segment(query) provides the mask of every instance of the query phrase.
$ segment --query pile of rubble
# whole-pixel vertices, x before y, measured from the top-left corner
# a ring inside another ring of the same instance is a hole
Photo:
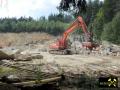
[[[31,61],[33,59],[43,59],[43,57],[40,53],[40,52],[33,50],[35,51],[31,50],[27,50],[29,49],[22,51],[18,49],[10,48],[3,48],[5,49],[1,49],[0,52],[0,60],[5,60],[3,59],[11,60],[24,61]]]
[[[99,43],[99,47],[93,49],[92,52],[88,49],[84,48],[83,49],[82,43],[83,42],[78,39],[80,38],[78,38],[74,40],[72,39],[71,38],[68,42],[68,45],[70,48],[73,54],[89,55],[95,55],[108,56],[108,55],[111,56],[120,56],[120,46],[118,45],[113,44],[106,41],[103,41],[100,46],[100,44]]]
[[[100,55],[104,55],[105,57],[105,55],[114,56],[120,56],[120,46],[118,45],[113,44],[106,41],[104,41],[103,40],[102,45],[101,44],[98,50],[98,51]]]

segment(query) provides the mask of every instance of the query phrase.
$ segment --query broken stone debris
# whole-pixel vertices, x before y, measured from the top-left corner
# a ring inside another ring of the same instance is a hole
[[[39,53],[35,53],[29,52],[31,53],[25,52],[27,53],[23,52],[19,51],[21,50],[0,50],[0,60],[5,60],[3,59],[12,60],[18,60],[29,61],[33,59],[43,59],[43,56]]]

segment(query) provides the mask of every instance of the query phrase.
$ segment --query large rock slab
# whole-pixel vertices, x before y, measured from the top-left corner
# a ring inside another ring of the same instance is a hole
[[[14,59],[14,55],[12,54],[8,54],[0,50],[0,60],[7,59],[7,60]]]

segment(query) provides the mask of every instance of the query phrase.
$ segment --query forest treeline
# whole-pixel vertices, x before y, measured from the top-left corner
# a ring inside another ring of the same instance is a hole
[[[47,19],[43,16],[36,20],[31,17],[27,18],[26,17],[16,18],[1,18],[0,21],[0,32],[17,32],[15,33],[22,32],[45,32],[54,35],[58,35],[63,33],[72,21],[76,19],[78,15],[79,16],[82,16],[86,23],[88,27],[88,30],[92,30],[94,33],[94,38],[98,40],[98,41],[102,41],[105,40],[116,44],[120,44],[120,0],[103,0],[105,1],[97,0],[86,0],[87,2],[87,4],[85,12],[76,12],[68,9],[67,11],[64,11],[70,14],[68,15],[67,13],[67,15],[61,12],[58,14],[50,14]]]
[[[13,32],[17,33],[22,32],[45,32],[53,35],[57,35],[62,33],[68,25],[68,21],[69,23],[72,19],[73,18],[69,15],[57,14],[52,14],[50,15],[49,15],[48,19],[47,19],[43,16],[36,20],[31,17],[27,18],[25,17],[21,17],[17,19],[18,18],[1,18],[0,21],[0,32]]]
[[[96,16],[92,24],[93,24],[93,29],[95,33],[96,38],[101,41],[102,39],[102,41],[105,40],[116,44],[120,44],[120,0],[104,0],[103,6],[100,8],[96,14]]]

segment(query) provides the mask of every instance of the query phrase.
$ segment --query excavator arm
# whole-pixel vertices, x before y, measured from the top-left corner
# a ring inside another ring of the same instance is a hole
[[[63,34],[63,41],[62,39],[63,43],[65,43],[68,35],[72,32],[78,28],[82,28],[83,31],[85,35],[86,39],[85,39],[87,42],[90,41],[90,34],[87,30],[87,27],[83,19],[81,19],[83,18],[79,16],[69,27]]]

